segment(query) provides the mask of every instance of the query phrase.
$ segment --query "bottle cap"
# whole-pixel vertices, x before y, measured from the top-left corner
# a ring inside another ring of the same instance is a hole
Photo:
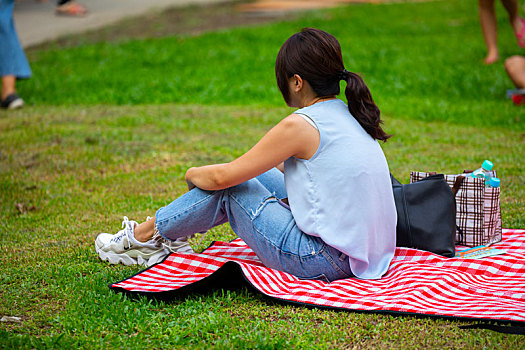
[[[488,171],[491,171],[493,167],[493,163],[491,161],[487,160],[485,160],[482,165],[482,168]]]
[[[500,179],[495,177],[493,177],[491,178],[490,179],[488,184],[492,187],[496,187],[495,188],[500,186]]]

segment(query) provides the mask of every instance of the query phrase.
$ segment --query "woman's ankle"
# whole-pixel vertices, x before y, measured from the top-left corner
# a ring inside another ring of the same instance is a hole
[[[154,218],[146,221],[134,227],[134,236],[136,240],[143,243],[147,242],[153,238],[154,232]]]

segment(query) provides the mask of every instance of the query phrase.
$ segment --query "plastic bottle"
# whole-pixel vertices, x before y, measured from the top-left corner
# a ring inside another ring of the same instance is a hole
[[[496,188],[500,186],[500,179],[496,177],[491,177],[487,184],[488,187],[491,187]]]
[[[482,167],[476,170],[471,173],[471,177],[484,179],[487,185],[491,177],[490,172],[491,171],[493,167],[493,163],[489,160],[485,160],[482,165]]]

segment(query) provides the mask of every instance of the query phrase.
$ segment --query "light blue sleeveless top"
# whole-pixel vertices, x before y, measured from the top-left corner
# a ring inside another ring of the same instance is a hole
[[[319,237],[327,244],[348,255],[351,270],[356,277],[367,279],[377,279],[385,274],[394,255],[395,247],[397,217],[387,161],[379,144],[360,125],[350,113],[345,103],[338,99],[321,102],[298,110],[294,113],[305,115],[315,123],[320,135],[320,144],[315,154],[308,160],[291,157],[284,162],[285,183],[292,214],[300,230],[307,234]]]

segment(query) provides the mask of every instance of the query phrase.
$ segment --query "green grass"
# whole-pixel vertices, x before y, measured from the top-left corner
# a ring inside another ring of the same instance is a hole
[[[140,221],[185,191],[184,172],[189,166],[228,161],[242,154],[291,109],[284,108],[273,78],[273,59],[284,38],[302,26],[318,26],[337,34],[344,48],[347,68],[364,73],[384,114],[385,130],[396,135],[383,146],[393,174],[406,183],[410,170],[432,170],[451,173],[478,166],[486,158],[492,159],[502,180],[503,227],[525,228],[524,208],[525,188],[523,112],[504,99],[504,90],[510,86],[500,64],[484,67],[481,62],[484,52],[473,2],[451,1],[416,4],[366,5],[304,15],[302,19],[251,28],[230,29],[194,37],[178,37],[93,44],[64,48],[57,45],[29,52],[35,77],[19,85],[21,94],[31,103],[27,109],[0,114],[0,315],[21,316],[22,323],[0,323],[0,348],[9,348],[317,348],[524,348],[522,338],[483,330],[458,330],[459,321],[331,311],[281,305],[246,290],[212,292],[176,300],[169,304],[142,299],[135,301],[109,290],[108,285],[139,271],[140,267],[110,266],[99,261],[92,245],[98,232],[118,230],[123,214]],[[229,240],[235,237],[228,224],[211,230],[201,244],[196,238],[192,246],[200,251],[213,240]],[[502,55],[510,54],[515,45],[499,8]]]
[[[289,110],[281,108],[182,106],[168,104],[156,106],[35,107],[12,113],[0,120],[1,139],[0,244],[2,271],[0,277],[0,314],[22,316],[22,324],[0,324],[1,344],[25,347],[110,347],[114,346],[206,348],[210,345],[220,347],[297,348],[374,347],[386,348],[429,347],[471,348],[500,346],[511,349],[521,346],[519,337],[496,334],[489,331],[460,331],[455,322],[316,310],[279,305],[246,291],[212,293],[164,304],[143,300],[135,302],[112,292],[106,286],[139,271],[138,267],[109,266],[99,261],[93,249],[93,240],[98,232],[117,229],[123,214],[141,220],[185,191],[183,173],[189,165],[228,161],[241,154]],[[406,182],[410,169],[433,169],[450,173],[474,165],[485,156],[485,140],[490,137],[494,142],[491,158],[497,166],[504,184],[502,197],[503,223],[506,227],[525,227],[522,215],[525,191],[521,162],[525,140],[519,132],[504,129],[458,126],[440,122],[427,122],[388,118],[387,126],[396,136],[384,146],[392,171]],[[235,237],[226,224],[211,231],[200,246],[193,242],[194,249],[201,250],[213,240],[228,240]],[[15,206],[22,203],[23,213]]]
[[[122,40],[116,43],[97,43],[64,49],[51,45],[49,49],[29,52],[34,73],[46,79],[32,79],[21,86],[21,91],[30,104],[120,104],[182,103],[187,104],[270,106],[282,106],[282,100],[276,87],[274,75],[274,60],[280,46],[288,36],[305,26],[313,26],[327,30],[340,39],[347,69],[362,73],[384,113],[395,117],[424,120],[443,120],[472,125],[498,125],[524,131],[523,111],[515,107],[505,99],[505,90],[513,87],[503,69],[503,61],[487,67],[482,62],[485,52],[477,15],[477,4],[471,1],[451,1],[386,5],[355,5],[329,11],[306,14],[297,20],[241,29],[223,30],[196,37],[179,36],[141,40]],[[502,7],[498,5],[501,57],[520,53]]]

